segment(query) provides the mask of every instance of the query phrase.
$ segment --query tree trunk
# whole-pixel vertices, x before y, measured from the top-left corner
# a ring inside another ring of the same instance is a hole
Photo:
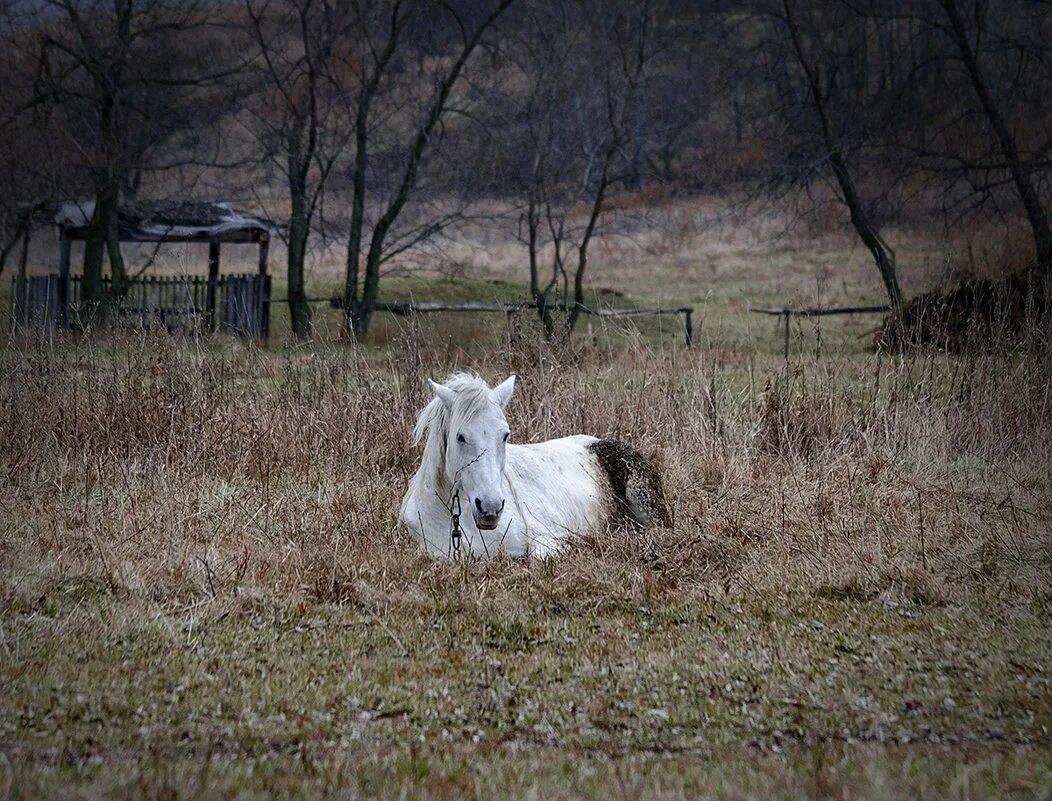
[[[346,276],[343,303],[347,331],[354,333],[358,332],[359,302],[359,275],[364,223],[365,197],[365,173],[367,161],[367,137],[368,103],[372,98],[362,98],[360,107],[355,129],[356,141],[355,162],[352,183],[352,207],[346,259]]]
[[[894,314],[899,315],[902,305],[901,290],[897,280],[897,268],[894,252],[883,240],[877,228],[870,220],[866,213],[852,177],[840,152],[836,150],[830,154],[830,162],[849,210],[851,222],[858,235],[872,255],[885,288]]]
[[[27,271],[28,253],[30,234],[30,230],[27,226],[23,232],[21,238],[21,250],[18,269],[16,290],[18,301],[24,311],[24,321],[28,323],[30,319],[31,310],[27,295]]]
[[[1033,231],[1037,260],[1043,272],[1052,275],[1052,230],[1036,189],[1030,179],[1029,171],[1021,158],[1016,140],[989,90],[976,53],[969,42],[965,25],[955,0],[942,0],[942,4],[953,31],[952,37],[961,54],[963,62],[977,96],[998,140],[1001,150]]]
[[[584,308],[584,285],[583,281],[587,266],[588,250],[603,207],[605,196],[610,184],[610,168],[617,147],[612,143],[606,151],[596,192],[589,219],[578,250],[578,259],[574,276],[574,300],[566,319],[565,328],[567,333],[572,332]]]
[[[450,95],[466,64],[481,40],[484,33],[515,0],[501,0],[496,9],[483,20],[465,43],[458,57],[438,88],[427,116],[415,136],[404,171],[392,198],[373,229],[366,259],[364,281],[361,293],[356,302],[347,308],[347,322],[350,332],[358,338],[364,338],[368,331],[378,297],[381,265],[386,238],[407,202],[415,185],[426,147],[445,112]],[[358,257],[349,246],[348,259],[348,284],[345,288],[345,301],[357,291]],[[349,286],[353,274],[356,286]]]
[[[343,298],[346,331],[350,335],[356,335],[360,328],[358,320],[361,311],[360,268],[364,224],[369,117],[372,102],[378,91],[386,69],[398,48],[406,17],[401,14],[401,0],[394,5],[389,33],[384,48],[377,57],[373,73],[364,84],[358,100],[358,107],[355,114],[355,154],[352,181],[352,203],[346,262],[345,284]]]
[[[383,248],[392,221],[385,215],[374,228],[366,258],[364,283],[362,289],[360,302],[353,321],[354,326],[353,331],[357,337],[364,338],[367,334],[378,296]]]
[[[101,312],[105,300],[103,282],[103,268],[109,229],[109,204],[106,191],[99,191],[96,195],[93,213],[87,227],[84,250],[83,273],[81,292],[81,314],[83,319],[90,320]]]
[[[546,339],[550,341],[554,335],[554,323],[547,301],[547,292],[541,290],[539,282],[538,247],[538,230],[540,223],[539,203],[536,190],[530,190],[527,213],[528,237],[528,252],[530,275],[530,292],[537,309],[538,315],[543,327]],[[537,180],[535,168],[535,181]]]
[[[119,240],[119,207],[116,201],[117,196],[115,191],[111,204],[107,222],[106,235],[106,246],[111,275],[111,282],[108,302],[112,304],[120,302],[128,292],[129,284]]]
[[[288,243],[287,275],[288,291],[288,303],[293,334],[301,339],[311,335],[311,316],[305,288],[304,264],[310,226],[305,209],[305,198],[293,198],[293,211],[290,223]]]
[[[877,226],[869,219],[830,122],[822,95],[818,74],[813,65],[807,60],[797,23],[793,13],[791,0],[783,0],[786,22],[797,59],[805,74],[812,100],[819,118],[824,143],[829,153],[829,161],[842,194],[843,201],[848,208],[853,227],[873,257],[889,299],[893,314],[896,318],[901,314],[902,296],[898,282],[894,252],[883,240]]]
[[[316,142],[313,126],[307,141],[303,143],[303,136],[308,124],[307,118],[299,118],[288,138],[288,184],[290,203],[290,219],[287,246],[287,298],[292,332],[296,337],[305,338],[311,335],[311,321],[309,305],[306,298],[304,266],[312,216],[311,209],[308,199],[308,176]]]

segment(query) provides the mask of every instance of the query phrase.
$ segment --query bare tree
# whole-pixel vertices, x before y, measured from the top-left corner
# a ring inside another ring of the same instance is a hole
[[[379,203],[377,216],[372,225],[367,247],[365,243],[366,212],[373,196],[368,181],[372,136],[375,132],[377,101],[389,86],[386,82],[397,53],[408,46],[410,22],[417,20],[424,10],[411,0],[394,0],[378,33],[368,24],[363,31],[367,57],[357,72],[357,86],[349,91],[354,107],[354,129],[355,152],[352,182],[351,214],[343,301],[348,335],[362,337],[368,330],[379,292],[382,264],[385,260],[392,231],[416,187],[422,165],[437,131],[449,112],[454,89],[460,81],[469,61],[488,31],[516,0],[501,0],[472,25],[461,9],[450,3],[444,3],[424,22],[431,27],[443,20],[453,24],[458,41],[451,59],[433,75],[434,87],[428,96],[412,104],[419,110],[406,141],[409,145],[391,176],[389,195]]]
[[[520,67],[529,84],[521,128],[521,144],[510,149],[529,158],[520,235],[527,247],[531,294],[548,339],[571,332],[585,309],[585,285],[591,248],[603,217],[613,210],[612,196],[617,186],[638,186],[649,140],[641,100],[657,54],[654,4],[648,0],[619,4],[615,13],[596,17],[587,4],[569,0],[535,4],[529,16],[529,24],[518,44]],[[560,307],[567,309],[561,325],[557,326],[554,311]],[[547,268],[540,265],[546,256],[550,260]]]
[[[753,13],[733,19],[729,41],[742,43],[737,62],[730,65],[729,73],[749,86],[747,101],[753,123],[752,132],[769,156],[758,172],[763,187],[810,194],[812,183],[829,182],[839,203],[846,208],[853,229],[872,256],[895,316],[903,305],[894,251],[881,234],[871,199],[864,199],[857,176],[867,168],[864,151],[875,146],[876,121],[886,105],[879,94],[871,91],[867,64],[858,64],[856,54],[869,35],[856,16],[840,6],[796,0],[779,0],[775,3],[759,3]],[[879,183],[881,171],[870,169],[874,179]]]
[[[342,125],[336,87],[331,79],[335,52],[345,38],[347,28],[357,23],[344,4],[325,0],[266,0],[258,5],[246,0],[246,10],[253,39],[260,52],[257,64],[260,87],[270,102],[246,110],[252,121],[251,128],[261,146],[263,157],[278,169],[285,185],[289,207],[289,221],[286,235],[288,300],[292,329],[296,336],[305,337],[311,333],[311,315],[307,298],[304,268],[310,234],[328,179],[338,161],[348,138],[346,125]]]
[[[48,117],[48,131],[67,136],[66,148],[79,154],[79,169],[94,198],[84,253],[83,300],[89,311],[106,302],[102,281],[104,259],[110,262],[112,298],[120,298],[126,290],[128,278],[118,238],[119,210],[122,193],[135,193],[143,172],[157,168],[148,158],[177,133],[210,123],[208,89],[237,68],[217,66],[220,57],[206,35],[215,23],[213,6],[202,0],[174,4],[158,0],[42,0],[35,48],[35,83],[31,107]]]
[[[973,3],[966,0],[930,0],[922,3],[898,4],[880,0],[842,0],[862,21],[873,26],[878,76],[895,99],[882,120],[881,135],[896,159],[886,166],[896,181],[915,181],[922,176],[941,202],[947,223],[951,225],[991,212],[1004,218],[1022,209],[1032,232],[1037,260],[1047,271],[1052,255],[1052,241],[1047,204],[1052,161],[1052,138],[1047,134],[1052,92],[1052,5],[1018,0]]]
[[[792,50],[801,71],[818,120],[827,159],[841,193],[841,197],[850,214],[851,222],[857,234],[871,254],[879,272],[893,310],[896,315],[901,311],[902,296],[898,281],[894,250],[884,241],[878,228],[867,211],[849,167],[844,150],[837,136],[829,114],[826,97],[833,90],[832,83],[823,88],[818,65],[806,47],[794,0],[782,0],[784,19]]]
[[[1052,230],[1047,212],[1031,178],[1032,166],[1022,155],[1017,139],[1000,107],[980,60],[978,50],[972,39],[979,40],[983,37],[986,12],[982,3],[976,3],[972,16],[976,29],[969,29],[957,0],[939,0],[948,23],[944,29],[960,53],[960,59],[1003,156],[1004,162],[1033,232],[1037,261],[1046,272],[1052,274]]]

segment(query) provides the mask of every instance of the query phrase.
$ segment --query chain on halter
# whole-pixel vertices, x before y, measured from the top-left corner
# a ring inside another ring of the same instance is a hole
[[[461,508],[460,504],[459,489],[453,495],[450,508],[451,520],[451,526],[450,539],[453,556],[459,556],[463,534],[460,524],[460,520]]]

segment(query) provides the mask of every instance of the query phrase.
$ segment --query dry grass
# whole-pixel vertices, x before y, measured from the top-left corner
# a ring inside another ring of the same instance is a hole
[[[228,340],[133,338],[6,340],[0,355],[0,797],[118,797],[729,798],[1048,798],[1052,793],[1052,637],[1052,348],[1045,333],[1025,352],[888,356],[868,352],[868,317],[795,326],[789,363],[770,321],[743,312],[746,304],[880,301],[879,287],[862,255],[838,238],[781,236],[777,219],[746,235],[701,200],[641,210],[628,237],[606,236],[598,245],[592,280],[625,293],[605,298],[613,305],[683,302],[698,306],[699,346],[686,350],[672,321],[583,328],[569,347],[543,347],[528,314],[506,331],[503,319],[380,320],[368,349],[318,342],[259,349]],[[455,369],[521,376],[509,419],[520,442],[584,431],[621,436],[661,458],[675,518],[670,529],[589,536],[558,560],[433,562],[411,550],[396,523],[398,503],[417,460],[407,436],[426,383]],[[512,242],[475,230],[440,256],[473,279],[396,278],[384,285],[390,297],[518,297],[522,256]],[[982,257],[945,256],[942,242],[897,233],[905,284],[918,289]],[[333,289],[341,261],[336,251],[319,255],[314,274],[316,295]],[[196,255],[180,251],[164,269],[197,270]],[[339,330],[333,312],[319,331]]]
[[[397,348],[383,351],[316,344],[267,352],[231,342],[141,339],[6,344],[0,388],[0,584],[0,787],[12,796],[211,797],[466,797],[793,798],[801,795],[886,798],[1049,797],[1052,714],[1049,631],[1052,620],[1052,350],[1019,354],[806,357],[791,361],[736,348],[542,347],[525,333],[495,351],[448,353],[411,336]],[[520,442],[582,431],[621,436],[660,456],[676,518],[671,529],[590,537],[557,561],[435,563],[410,550],[396,523],[397,505],[416,460],[407,435],[427,378],[455,367],[521,376],[509,419]]]

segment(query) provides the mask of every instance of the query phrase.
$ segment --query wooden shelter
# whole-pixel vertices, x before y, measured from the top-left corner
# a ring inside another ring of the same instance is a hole
[[[208,245],[208,276],[139,276],[131,279],[129,290],[119,308],[120,317],[145,325],[157,320],[171,328],[173,320],[202,322],[208,331],[216,330],[220,325],[245,336],[266,337],[269,329],[270,280],[268,269],[269,245],[274,226],[269,220],[245,214],[222,202],[149,202],[122,205],[118,219],[118,241],[140,243],[199,243]],[[93,201],[67,202],[38,211],[34,218],[38,224],[54,226],[59,232],[59,273],[18,279],[24,283],[15,293],[19,321],[43,323],[48,327],[68,328],[74,321],[79,305],[81,276],[72,276],[70,268],[72,243],[86,240],[94,208]],[[224,243],[258,244],[258,268],[255,273],[222,276],[220,269],[221,247]]]

